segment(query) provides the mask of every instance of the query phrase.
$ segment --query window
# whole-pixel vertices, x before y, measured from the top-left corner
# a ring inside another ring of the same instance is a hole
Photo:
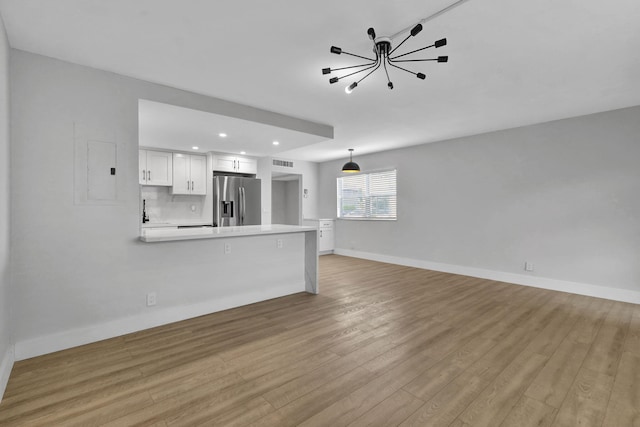
[[[380,172],[366,173],[341,177],[337,178],[337,212],[338,218],[347,219],[375,219],[396,220],[396,170],[389,170]]]

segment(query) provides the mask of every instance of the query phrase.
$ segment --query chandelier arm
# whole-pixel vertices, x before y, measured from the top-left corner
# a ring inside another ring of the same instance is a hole
[[[331,70],[332,72],[337,71],[349,69],[353,68],[362,67],[368,66],[375,65],[375,61],[371,62],[370,63],[357,65],[346,67],[335,68],[331,68]]]
[[[390,62],[389,61],[389,65],[393,66],[394,67],[402,70],[409,73],[417,76],[418,74],[418,73],[408,70],[402,67],[396,65]]]
[[[358,84],[378,69],[382,63],[382,61],[378,61],[377,64],[373,70],[372,70],[368,73],[362,78],[355,83],[359,83]]]
[[[427,59],[420,59],[402,60],[391,60],[390,58],[390,62],[395,62],[393,63],[400,62],[415,62],[432,61],[436,61],[439,59],[435,58],[431,58]]]
[[[389,83],[391,83],[389,75],[386,64],[387,64],[388,61],[389,63],[389,59],[387,55],[386,59],[388,60],[384,61],[383,62],[384,68],[388,82]]]
[[[420,20],[418,24],[424,24],[429,21],[432,20],[441,15],[468,1],[469,0],[459,0],[431,15]],[[410,26],[390,36],[391,40],[406,32],[411,30],[415,26]]]
[[[394,60],[397,58],[399,58],[410,54],[424,50],[435,46],[435,44],[434,44],[422,48],[411,51],[391,58],[390,59]]]
[[[343,50],[341,53],[344,54],[356,57],[370,61],[374,62],[376,60],[374,59],[362,56],[355,54],[350,53]]]
[[[400,43],[387,54],[390,55],[396,50],[411,37],[411,34],[408,36]]]
[[[338,80],[360,73],[368,70],[374,67],[379,67],[379,64],[377,60],[376,62],[369,66],[369,67],[350,73],[340,77],[338,77]],[[371,71],[375,71],[375,69]]]

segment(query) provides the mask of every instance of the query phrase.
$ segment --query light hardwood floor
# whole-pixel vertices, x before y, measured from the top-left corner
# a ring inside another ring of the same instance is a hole
[[[0,425],[74,426],[105,425],[342,426],[451,426],[455,427],[600,426],[623,427],[640,425],[640,306],[442,273],[331,255],[320,258],[320,295],[298,294],[205,316],[15,363],[0,410]]]

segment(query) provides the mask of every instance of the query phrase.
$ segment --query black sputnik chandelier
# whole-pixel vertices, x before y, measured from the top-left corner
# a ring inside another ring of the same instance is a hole
[[[386,75],[388,88],[393,90],[394,86],[390,78],[389,69],[394,68],[412,74],[423,81],[427,76],[421,72],[415,72],[406,68],[406,63],[423,62],[431,61],[441,63],[448,62],[448,56],[438,56],[434,58],[408,58],[409,55],[432,48],[438,48],[447,45],[447,38],[442,38],[430,45],[404,53],[394,54],[409,38],[417,36],[423,29],[423,24],[469,0],[460,0],[420,21],[417,25],[403,30],[391,36],[385,36],[377,37],[374,28],[368,28],[367,33],[373,44],[374,58],[363,56],[348,52],[336,46],[331,46],[330,52],[339,55],[344,54],[368,61],[368,62],[351,66],[336,68],[322,68],[323,75],[330,74],[334,72],[347,72],[347,74],[331,77],[329,83],[334,84],[345,78],[355,76],[353,82],[345,88],[345,93],[350,93],[365,79],[382,66]],[[393,47],[392,40],[408,31],[409,33],[397,46]]]

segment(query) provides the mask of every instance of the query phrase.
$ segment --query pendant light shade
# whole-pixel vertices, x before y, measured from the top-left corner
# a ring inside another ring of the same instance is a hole
[[[342,168],[342,172],[347,173],[355,173],[360,172],[360,168],[359,165],[352,160],[352,153],[355,149],[349,149],[350,154],[350,158],[349,162],[345,163],[343,167]]]

